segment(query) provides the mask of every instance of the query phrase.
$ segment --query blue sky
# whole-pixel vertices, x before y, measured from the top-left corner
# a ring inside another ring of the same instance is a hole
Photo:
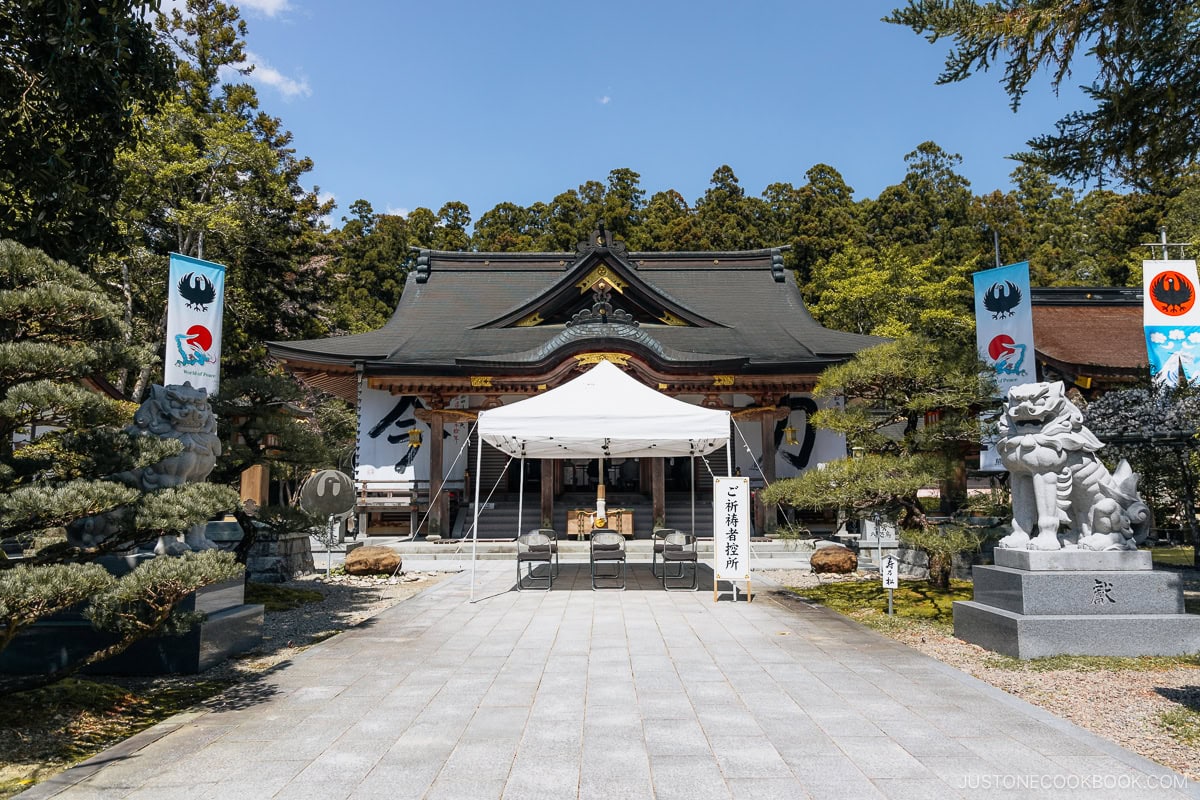
[[[931,45],[910,30],[878,21],[898,2],[870,0],[765,2],[570,2],[408,2],[404,0],[244,0],[240,5],[249,26],[247,41],[264,110],[280,117],[295,136],[296,151],[316,161],[310,180],[338,201],[335,221],[360,196],[380,211],[396,212],[458,200],[468,203],[474,219],[502,200],[529,205],[625,166],[640,173],[646,194],[674,187],[691,203],[703,193],[715,168],[729,163],[748,194],[759,195],[770,182],[805,183],[804,173],[816,163],[827,163],[839,170],[861,200],[900,180],[904,172],[903,156],[928,139],[965,158],[961,168],[976,192],[1009,188],[1010,155],[1083,101],[1078,73],[1056,98],[1044,84],[1033,88],[1017,114],[1011,112],[995,73],[950,86],[933,85],[949,45]]]

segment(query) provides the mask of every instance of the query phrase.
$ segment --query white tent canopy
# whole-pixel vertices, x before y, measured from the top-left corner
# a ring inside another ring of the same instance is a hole
[[[705,455],[728,443],[730,435],[730,412],[710,409],[676,400],[645,386],[608,361],[602,361],[586,373],[561,386],[510,405],[480,412],[478,419],[480,439],[515,458],[638,457]]]
[[[638,382],[611,363],[603,360],[586,373],[550,391],[498,408],[482,411],[478,417],[478,438],[524,463],[526,457],[539,459],[696,456],[708,454],[729,443],[731,419],[729,411],[704,408],[668,397]],[[473,528],[471,598],[474,602],[475,569],[480,505],[480,484],[476,480]],[[481,472],[482,447],[477,448],[476,476]],[[727,448],[726,461],[732,460]]]

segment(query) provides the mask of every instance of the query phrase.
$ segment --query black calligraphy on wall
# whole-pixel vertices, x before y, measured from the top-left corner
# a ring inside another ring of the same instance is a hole
[[[368,438],[377,439],[387,433],[386,442],[395,445],[403,442],[408,444],[407,450],[395,466],[396,471],[400,472],[414,463],[421,444],[411,442],[408,431],[416,426],[415,409],[425,407],[418,397],[405,395],[400,397],[394,407],[369,429]],[[391,433],[387,432],[396,429]]]
[[[816,402],[812,399],[807,397],[790,396],[783,402],[792,412],[799,411],[805,411],[804,431],[797,451],[788,451],[782,447],[786,428],[789,424],[790,416],[776,423],[774,431],[774,442],[776,451],[783,459],[797,470],[801,470],[808,466],[815,443],[816,431],[809,421],[811,417],[818,409]]]

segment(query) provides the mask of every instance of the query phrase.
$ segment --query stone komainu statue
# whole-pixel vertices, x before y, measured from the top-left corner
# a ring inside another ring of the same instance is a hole
[[[1084,425],[1081,411],[1067,398],[1063,382],[1023,384],[1011,388],[1000,424],[1000,437],[997,446],[1002,462],[1011,474],[1013,511],[1012,533],[999,542],[1001,548],[1052,550],[1075,547],[1090,550],[1133,550],[1149,536],[1150,510],[1137,494],[1137,476],[1124,459],[1111,474],[1095,453],[1104,446]],[[1060,526],[1067,525],[1060,536]]]
[[[193,388],[188,382],[182,385],[152,386],[150,394],[135,414],[133,424],[126,429],[129,434],[179,440],[184,447],[180,452],[148,466],[114,475],[112,479],[146,492],[192,483],[203,482],[212,471],[221,452],[215,417],[208,402],[206,390]],[[68,528],[71,538],[83,546],[92,547],[120,532],[119,520],[113,517],[124,512],[117,511],[80,520]],[[184,543],[159,541],[155,551],[173,553],[188,550],[210,549],[215,546],[204,537],[204,525],[197,525],[186,534]]]

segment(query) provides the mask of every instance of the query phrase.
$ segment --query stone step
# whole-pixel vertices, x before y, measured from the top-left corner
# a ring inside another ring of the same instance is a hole
[[[403,555],[423,559],[460,560],[471,557],[473,543],[468,539],[437,542],[418,541],[404,542],[387,545]],[[774,559],[785,559],[807,563],[809,552],[791,549],[776,542],[752,544],[755,560]],[[481,538],[475,546],[476,557],[481,560],[515,560],[516,542],[488,541]],[[589,543],[585,541],[559,540],[560,559],[564,561],[587,562],[589,557]],[[652,540],[628,540],[626,544],[627,558],[632,563],[650,563],[652,552]],[[697,542],[697,550],[701,561],[712,561],[713,545],[711,540]]]

